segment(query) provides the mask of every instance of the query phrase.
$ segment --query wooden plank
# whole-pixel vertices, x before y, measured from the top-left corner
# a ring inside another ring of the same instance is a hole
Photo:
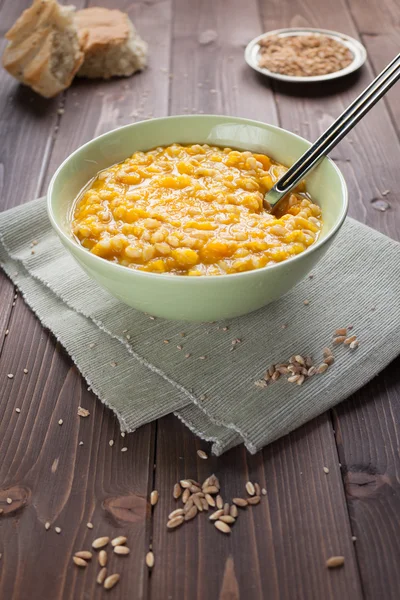
[[[71,563],[72,551],[88,546],[95,536],[123,533],[127,535],[133,551],[130,558],[111,559],[112,570],[120,570],[122,578],[118,586],[120,597],[147,597],[147,579],[144,557],[148,544],[150,510],[146,500],[153,477],[154,425],[147,426],[122,440],[119,436],[117,423],[111,413],[88,392],[84,383],[68,358],[41,327],[26,306],[19,299],[13,313],[0,364],[0,420],[0,444],[2,453],[0,503],[6,512],[1,518],[2,577],[0,583],[0,597],[18,599],[47,597],[50,589],[52,598],[74,599],[102,597],[101,589],[95,582],[96,564],[82,572]],[[169,62],[170,17],[171,3],[167,0],[162,2],[115,3],[113,8],[127,9],[142,35],[150,41],[155,33],[154,53],[155,65],[144,73],[131,79],[106,82],[78,82],[64,95],[63,112],[59,114],[47,126],[36,129],[36,120],[29,111],[26,118],[25,142],[37,151],[35,157],[46,154],[42,149],[48,147],[52,154],[50,168],[46,156],[40,171],[40,162],[29,161],[30,193],[24,193],[27,182],[9,163],[4,170],[4,183],[13,193],[2,208],[28,200],[35,194],[45,190],[52,172],[71,150],[93,136],[131,120],[134,109],[162,114],[167,107],[169,78],[159,68],[167,69]],[[18,155],[21,140],[12,134],[21,124],[19,111],[13,106],[8,115],[10,122],[6,131],[9,147],[7,157]],[[81,419],[75,414],[80,403],[92,412],[88,419]],[[47,520],[62,528],[61,535],[43,528]],[[17,498],[10,507],[5,501],[8,496]],[[91,532],[85,525],[90,519],[95,528]],[[126,453],[119,452],[124,444],[129,448]],[[23,370],[28,364],[29,374],[24,376]],[[7,373],[14,373],[12,381],[6,377]],[[116,439],[112,449],[107,442]],[[63,426],[58,425],[58,418],[63,418]],[[35,106],[41,105],[41,100],[34,101]],[[53,126],[55,135],[49,138]]]
[[[394,0],[384,0],[378,3],[373,0],[351,0],[349,3],[349,8],[355,23],[360,33],[361,38],[368,51],[369,59],[376,75],[399,53],[400,41],[400,31],[398,18],[400,9],[399,3]],[[400,108],[398,100],[398,87],[389,92],[385,97],[393,117],[392,122],[398,133],[400,133]]]
[[[399,385],[395,363],[381,376],[336,410],[335,429],[339,431],[340,460],[346,474],[346,487],[352,528],[357,538],[357,555],[364,592],[367,598],[395,598],[398,570],[392,558],[400,554],[400,544],[397,536],[393,538],[390,533],[396,525],[392,521],[392,512],[386,513],[386,509],[399,508],[398,478],[390,479],[392,486],[379,486],[379,502],[370,498],[367,492],[362,496],[365,481],[364,474],[385,473],[380,456],[393,466],[389,473],[398,472],[400,464],[397,445],[398,427],[381,428],[381,424],[391,423],[392,406],[398,403]],[[395,238],[399,236],[400,224],[397,157],[400,149],[397,137],[384,103],[380,102],[344,141],[332,153],[345,175],[350,194],[350,215]],[[371,65],[367,64],[359,77],[348,81],[349,89],[344,84],[335,90],[335,86],[328,87],[326,92],[305,88],[297,102],[293,102],[294,88],[279,85],[275,87],[283,124],[290,129],[296,130],[313,140],[367,84],[374,77]],[[359,37],[344,1],[335,4],[323,3],[315,10],[313,0],[282,5],[276,1],[263,4],[266,29],[283,26],[283,20],[289,19],[289,12],[297,17],[290,24],[299,24],[331,28]],[[374,18],[376,30],[383,32],[388,16],[383,17],[381,8],[375,10],[373,18],[366,5],[353,0],[350,4],[353,14],[363,15],[364,33],[368,19],[371,26]],[[383,190],[392,190],[385,198],[392,207],[384,213],[375,211],[370,199],[381,198]],[[382,560],[388,559],[383,570]],[[389,387],[385,382],[388,377],[391,382]],[[370,58],[374,62],[372,46]],[[377,527],[382,533],[377,535]]]
[[[153,545],[156,556],[156,565],[151,578],[151,597],[186,597],[190,592],[193,597],[222,598],[362,598],[332,427],[329,416],[325,416],[253,457],[240,447],[217,459],[199,460],[195,450],[204,446],[171,417],[159,420],[157,434],[156,487],[162,494],[154,512]],[[247,2],[245,12],[239,2],[232,2],[229,9],[211,1],[189,6],[182,1],[177,3],[172,55],[173,77],[170,109],[172,113],[184,112],[192,107],[197,111],[240,115],[277,123],[277,111],[269,85],[243,64],[243,46],[262,31],[256,2]],[[268,499],[242,516],[227,540],[203,516],[174,532],[168,532],[165,525],[168,513],[176,506],[171,497],[172,486],[177,480],[186,476],[202,480],[215,470],[228,498],[242,494],[245,481],[250,478],[268,486]],[[334,573],[326,571],[325,560],[329,555],[345,553],[347,568]],[[203,47],[200,41],[207,30],[214,31],[215,41]],[[328,479],[322,470],[325,460],[331,469]],[[240,14],[240,29],[236,26]]]
[[[103,597],[95,580],[98,569],[95,558],[85,572],[73,566],[71,558],[74,551],[90,548],[92,540],[99,536],[126,535],[134,552],[127,560],[110,556],[111,569],[120,572],[119,597],[145,597],[147,583],[140,558],[148,546],[147,536],[149,513],[147,500],[149,483],[148,474],[152,472],[154,440],[151,424],[124,439],[120,436],[118,423],[109,410],[87,391],[85,384],[67,356],[40,325],[23,302],[17,299],[18,310],[13,313],[1,360],[0,391],[0,451],[2,458],[0,466],[0,505],[4,512],[1,516],[0,552],[2,556],[2,576],[0,580],[0,597],[17,600],[52,598],[74,599]],[[77,415],[78,405],[87,408],[91,414],[85,419]],[[44,525],[48,520],[53,526],[46,532]],[[86,522],[93,522],[93,531],[86,527]],[[5,373],[13,373],[13,380],[6,378]],[[12,505],[5,502],[8,496],[13,499]],[[55,532],[55,526],[62,528],[60,535]],[[110,439],[116,440],[112,448],[108,443]],[[121,453],[122,446],[127,446],[128,452]]]
[[[399,379],[400,357],[375,379],[349,401],[338,406],[335,410],[335,426],[337,430],[339,456],[344,468],[344,478],[349,509],[354,534],[357,538],[356,545],[366,597],[370,599],[381,598],[388,600],[397,600],[400,587],[400,573],[398,567],[398,559],[400,555],[400,544],[399,540],[400,522],[399,432],[400,412],[400,383]]]

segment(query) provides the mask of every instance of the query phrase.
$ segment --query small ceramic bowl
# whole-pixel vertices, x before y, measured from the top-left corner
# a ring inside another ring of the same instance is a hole
[[[74,201],[80,191],[97,172],[124,159],[136,151],[178,143],[205,143],[264,153],[288,167],[309,147],[310,143],[294,134],[274,126],[245,119],[223,116],[192,115],[154,119],[122,127],[92,140],[71,154],[57,170],[51,181],[47,197],[49,218],[63,244],[88,275],[124,303],[155,316],[192,321],[210,321],[239,316],[255,310],[282,296],[306,275],[322,257],[332,242],[344,220],[347,210],[347,188],[341,173],[331,160],[325,159],[307,178],[307,190],[321,206],[324,224],[318,241],[302,253],[279,264],[251,271],[229,275],[196,277],[165,275],[136,271],[98,257],[81,246],[71,234],[71,212]]]
[[[342,77],[357,70],[364,64],[367,54],[365,47],[357,40],[347,35],[334,31],[322,29],[298,27],[300,28],[287,28],[270,31],[255,38],[248,44],[245,50],[245,60],[250,67],[268,77],[279,80],[293,83],[322,82]],[[302,77],[285,75],[273,72],[265,68],[259,66],[260,39],[272,36],[286,37],[304,35],[309,35],[314,34],[327,36],[344,45],[349,49],[353,57],[352,62],[345,68],[335,72],[324,75]]]

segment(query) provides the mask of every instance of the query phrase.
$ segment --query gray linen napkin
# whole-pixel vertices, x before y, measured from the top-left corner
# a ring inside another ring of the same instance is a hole
[[[313,277],[303,281],[280,300],[252,314],[223,323],[197,324],[153,319],[124,305],[97,286],[80,268],[65,250],[52,230],[46,215],[45,199],[42,198],[0,214],[0,262],[43,324],[49,328],[66,349],[95,393],[115,412],[124,431],[132,431],[144,423],[173,412],[200,437],[213,442],[213,452],[219,454],[243,441],[252,453],[338,403],[363,385],[400,353],[400,244],[348,218],[330,251],[315,270]],[[270,364],[287,361],[292,354],[312,355],[316,360],[322,360],[322,349],[331,343],[333,330],[351,324],[360,342],[359,348],[352,351],[342,346],[334,349],[335,363],[326,373],[307,380],[301,387],[281,379],[264,390],[254,385]],[[31,254],[33,240],[39,241]]]

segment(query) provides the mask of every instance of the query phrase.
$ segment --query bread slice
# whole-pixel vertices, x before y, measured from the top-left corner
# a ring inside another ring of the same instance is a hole
[[[73,20],[74,6],[60,6],[56,0],[34,0],[32,6],[25,10],[13,26],[6,34],[9,43],[4,52],[2,62],[9,73],[44,97],[53,97],[71,84],[73,78],[83,61],[84,55],[80,48],[77,30]]]
[[[113,76],[129,76],[145,67],[147,63],[147,44],[140,38],[127,14],[120,11],[97,7],[77,11],[75,19],[78,29],[79,36],[85,56],[84,61],[78,72],[78,76],[92,78],[102,78],[107,79]]]

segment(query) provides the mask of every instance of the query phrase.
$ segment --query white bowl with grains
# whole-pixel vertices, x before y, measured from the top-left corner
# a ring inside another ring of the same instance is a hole
[[[247,46],[245,52],[245,60],[250,67],[266,76],[283,81],[292,82],[318,82],[330,80],[345,76],[357,70],[364,64],[367,55],[365,47],[361,43],[347,35],[337,32],[323,29],[309,28],[286,28],[267,32],[253,39]]]

